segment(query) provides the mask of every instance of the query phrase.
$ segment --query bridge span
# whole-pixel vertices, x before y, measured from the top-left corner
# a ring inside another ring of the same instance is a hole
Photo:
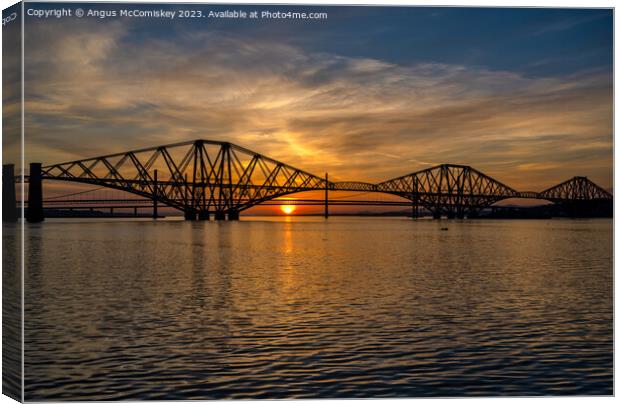
[[[585,177],[574,177],[540,192],[521,192],[469,166],[453,164],[442,164],[378,183],[329,181],[328,175],[318,176],[232,143],[199,139],[192,141],[141,149],[44,166],[40,163],[31,163],[28,176],[19,177],[28,182],[28,208],[27,221],[36,222],[44,221],[42,181],[64,181],[94,185],[127,192],[152,201],[156,218],[158,204],[181,210],[187,220],[238,219],[239,213],[250,208],[291,194],[308,191],[324,191],[325,216],[328,216],[328,195],[330,191],[376,192],[399,196],[414,208],[414,218],[419,207],[430,211],[435,218],[445,217],[454,218],[476,217],[481,210],[505,199],[516,198],[539,199],[569,206],[575,210],[590,209],[594,206],[611,204],[614,196]],[[3,206],[15,206],[15,179],[12,166],[5,165],[3,169]],[[9,220],[16,220],[15,209],[4,209],[3,215]]]

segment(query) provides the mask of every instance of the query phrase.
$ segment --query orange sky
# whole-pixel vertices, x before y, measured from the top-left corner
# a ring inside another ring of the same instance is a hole
[[[468,164],[516,189],[540,191],[576,175],[585,175],[608,190],[612,185],[612,73],[607,67],[583,69],[545,75],[469,62],[442,62],[430,56],[421,61],[390,60],[370,52],[366,55],[353,55],[298,41],[246,29],[177,26],[164,28],[137,24],[118,19],[102,22],[90,20],[37,21],[27,24],[26,50],[26,159],[47,164],[200,138],[229,141],[318,175],[330,172],[330,179],[377,182],[442,163]],[[18,112],[18,106],[5,102],[5,113]],[[5,156],[15,151],[15,144],[5,143]],[[403,50],[415,55],[416,49],[406,46],[403,38]],[[294,27],[287,35],[295,36]]]

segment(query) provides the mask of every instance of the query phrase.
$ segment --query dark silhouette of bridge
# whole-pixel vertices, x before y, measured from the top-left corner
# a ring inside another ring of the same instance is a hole
[[[452,164],[444,164],[418,171],[375,184],[362,182],[333,182],[326,176],[318,176],[229,142],[197,140],[193,141],[136,150],[44,166],[40,163],[31,163],[29,175],[23,178],[29,183],[27,218],[31,223],[44,220],[42,189],[42,180],[66,181],[94,185],[127,192],[152,201],[154,218],[160,204],[183,211],[186,220],[207,220],[211,218],[235,220],[239,218],[239,213],[252,207],[295,193],[309,191],[323,191],[325,214],[327,218],[330,191],[376,192],[399,196],[412,206],[415,218],[420,207],[432,213],[433,217],[464,218],[477,217],[481,210],[505,199],[516,198],[539,199],[563,205],[577,216],[581,212],[591,212],[610,207],[613,199],[611,194],[585,177],[575,177],[541,192],[520,192],[469,166]],[[4,205],[15,206],[13,167],[5,166],[3,170],[4,182]]]

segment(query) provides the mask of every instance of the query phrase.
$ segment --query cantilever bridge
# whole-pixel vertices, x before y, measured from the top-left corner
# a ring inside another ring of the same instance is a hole
[[[581,208],[598,204],[610,204],[613,198],[611,194],[585,177],[575,177],[540,192],[520,192],[469,166],[450,164],[440,165],[374,184],[361,182],[331,182],[327,175],[321,177],[228,142],[197,140],[193,141],[142,149],[44,166],[39,163],[31,163],[29,176],[25,178],[29,183],[27,220],[35,222],[43,220],[42,181],[54,180],[84,183],[124,191],[153,201],[156,216],[157,205],[161,204],[183,211],[187,220],[208,220],[212,214],[215,219],[239,219],[239,213],[249,208],[290,194],[307,191],[324,191],[326,215],[329,191],[356,191],[385,193],[401,197],[409,201],[415,212],[421,207],[431,212],[434,217],[462,218],[478,216],[479,211],[503,199],[516,198],[540,199]],[[4,166],[5,183],[13,184],[13,202],[14,198],[13,168]],[[5,195],[11,191],[6,187],[3,191]]]

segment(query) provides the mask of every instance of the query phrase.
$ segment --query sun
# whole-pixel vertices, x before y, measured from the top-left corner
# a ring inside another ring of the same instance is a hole
[[[281,208],[282,212],[287,215],[289,215],[293,213],[295,211],[296,207],[293,205],[282,205]]]

